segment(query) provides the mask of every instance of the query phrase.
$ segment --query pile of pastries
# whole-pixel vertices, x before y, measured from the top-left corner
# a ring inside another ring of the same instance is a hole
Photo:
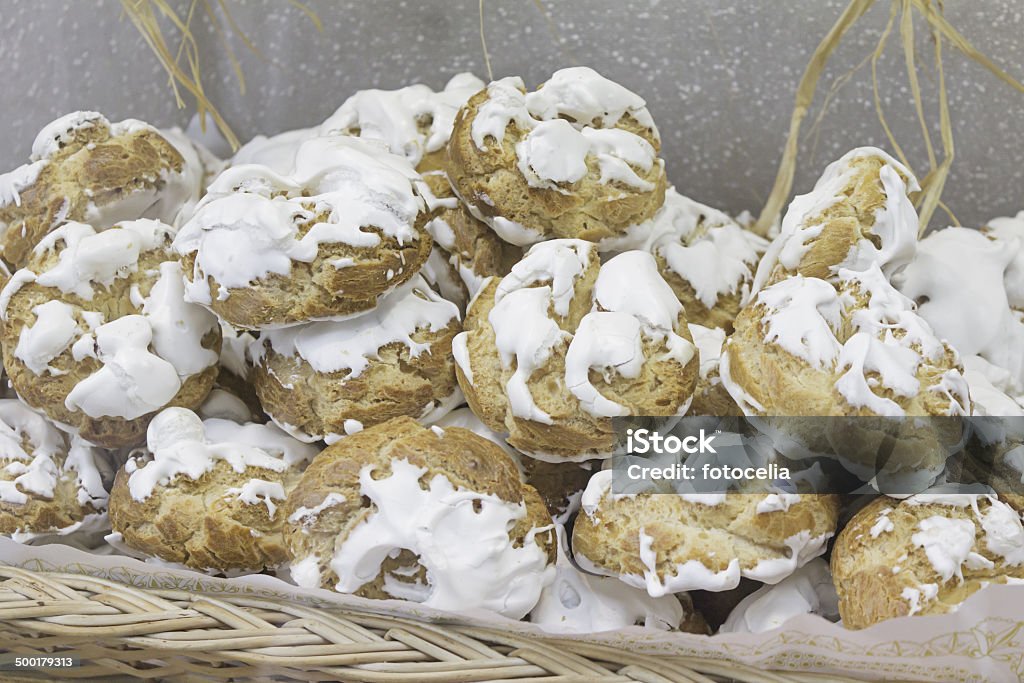
[[[59,542],[222,575],[269,571],[303,586],[458,611],[488,610],[556,632],[593,632],[635,625],[700,633],[768,630],[799,614],[815,613],[857,629],[897,616],[948,612],[985,584],[1024,582],[1024,433],[996,426],[972,444],[1018,494],[926,492],[900,499],[766,490],[736,494],[618,494],[606,463],[616,445],[615,417],[678,416],[1024,416],[1024,213],[976,228],[946,228],[919,240],[913,174],[879,148],[857,148],[827,167],[812,191],[796,197],[768,239],[739,219],[687,198],[669,183],[656,124],[641,97],[587,67],[561,69],[533,91],[515,76],[486,83],[469,74],[456,75],[440,92],[423,85],[356,92],[322,125],[254,139],[225,162],[182,133],[84,111],[66,115],[39,131],[28,163],[0,177],[0,327],[6,395],[0,402],[0,533],[23,543]]]

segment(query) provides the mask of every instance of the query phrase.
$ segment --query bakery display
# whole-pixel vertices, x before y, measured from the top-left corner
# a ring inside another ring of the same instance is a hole
[[[1024,426],[1024,326],[1024,215],[993,219],[978,230],[955,226],[918,237],[918,182],[905,166],[878,148],[858,147],[828,166],[811,191],[796,197],[768,239],[752,232],[752,223],[693,200],[669,182],[657,127],[642,97],[584,66],[559,70],[534,91],[516,76],[486,82],[462,72],[437,91],[423,84],[355,92],[323,123],[252,140],[223,162],[181,131],[77,111],[41,131],[28,164],[0,177],[0,344],[11,391],[0,400],[0,533],[23,542],[62,542],[109,552],[210,574],[272,573],[305,589],[408,602],[457,613],[482,609],[556,633],[590,633],[636,627],[698,634],[767,632],[800,615],[817,615],[859,629],[892,617],[951,611],[986,584],[1024,582]],[[726,492],[612,490],[623,418],[678,420],[695,415],[723,442],[737,423],[772,463],[794,466],[796,477]],[[813,491],[826,473],[800,458],[831,452],[872,491],[870,497]],[[959,478],[991,489],[966,494],[929,488]]]
[[[196,414],[183,408],[166,408],[149,423],[145,449],[129,458],[116,477],[110,495],[110,520],[118,541],[134,552],[203,571],[234,572],[275,568],[287,561],[281,533],[286,520],[282,509],[288,493],[295,486],[306,463],[315,456],[319,448],[296,441],[273,426],[218,419],[201,420]]]
[[[491,441],[459,427],[422,427],[410,418],[397,418],[348,437],[331,446],[315,458],[287,498],[285,540],[292,557],[291,575],[300,586],[326,588],[373,598],[400,598],[451,610],[480,607],[521,619],[536,603],[543,586],[552,578],[555,544],[551,521],[536,491],[521,482],[513,460]]]
[[[471,408],[493,431],[508,432],[510,445],[538,459],[579,460],[608,456],[614,443],[610,418],[621,415],[680,415],[689,407],[698,372],[698,359],[682,307],[657,270],[653,256],[643,251],[626,251],[601,264],[594,244],[581,240],[558,239],[535,244],[505,278],[490,281],[476,297],[467,314],[464,330],[453,342],[459,382]]]
[[[0,293],[4,366],[15,390],[26,402],[94,444],[110,448],[133,445],[143,438],[148,422],[157,411],[169,406],[198,407],[212,388],[221,341],[220,329],[211,313],[184,300],[181,265],[171,250],[172,227],[152,219],[122,222],[102,232],[85,223],[69,222],[46,235],[33,249],[25,267],[17,271]]]

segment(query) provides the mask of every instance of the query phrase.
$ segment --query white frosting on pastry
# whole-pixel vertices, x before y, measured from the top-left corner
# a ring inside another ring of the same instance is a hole
[[[30,162],[0,177],[0,206],[12,204],[20,205],[20,193],[35,181],[40,173],[52,160],[59,150],[70,142],[76,131],[101,126],[108,127],[112,138],[144,131],[150,131],[164,138],[182,154],[183,164],[179,172],[166,168],[141,178],[155,186],[135,189],[125,192],[117,199],[100,206],[90,202],[85,211],[85,220],[101,230],[120,222],[142,218],[151,218],[173,224],[183,207],[196,203],[202,190],[202,178],[192,161],[171,137],[141,121],[130,119],[111,124],[100,112],[80,111],[67,114],[46,125],[38,134],[32,146]],[[0,224],[0,232],[6,229],[6,225]]]
[[[828,283],[822,280],[797,275],[779,282],[757,293],[756,302],[767,309],[763,317],[766,343],[776,344],[791,354],[802,359],[815,368],[829,368],[837,361],[842,344],[836,339],[842,316],[842,305],[836,290]]]
[[[939,516],[933,516],[920,520],[919,531],[912,536],[911,541],[915,546],[923,549],[932,567],[945,583],[955,575],[962,582],[962,567],[965,563],[971,568],[993,567],[992,563],[984,557],[973,551],[976,540],[976,527],[972,521],[964,519],[956,519]]]
[[[374,310],[350,320],[316,322],[280,329],[265,331],[250,347],[251,356],[256,363],[263,358],[267,344],[277,353],[285,356],[302,358],[318,373],[333,373],[347,371],[346,380],[358,377],[378,355],[382,347],[398,343],[406,346],[410,359],[431,351],[431,344],[416,342],[412,337],[418,331],[425,330],[437,333],[459,317],[458,308],[434,292],[418,274],[380,303]]]
[[[340,592],[352,593],[379,576],[384,559],[402,550],[410,550],[426,572],[427,585],[412,585],[398,581],[385,582],[385,590],[399,597],[451,612],[481,607],[517,619],[526,615],[538,601],[543,587],[553,579],[554,570],[534,537],[541,529],[533,528],[517,548],[509,536],[509,529],[526,515],[525,503],[509,503],[496,496],[454,487],[446,477],[438,473],[426,483],[420,481],[427,471],[403,459],[391,461],[391,475],[376,480],[372,475],[375,465],[365,465],[360,472],[360,493],[373,503],[372,511],[340,542],[329,566],[340,579],[335,588]]]
[[[460,73],[451,78],[443,90],[436,92],[426,85],[418,84],[390,91],[373,89],[359,91],[344,102],[339,109],[319,127],[320,135],[352,134],[384,143],[392,152],[403,156],[415,167],[425,154],[438,151],[448,143],[458,110],[473,95],[485,87],[485,83],[471,73]]]
[[[283,500],[287,497],[283,484],[279,482],[272,482],[257,478],[252,478],[240,487],[228,488],[225,492],[225,497],[234,497],[248,505],[265,505],[271,520],[275,516],[278,505],[274,500]]]
[[[217,353],[202,346],[202,339],[216,328],[216,319],[202,308],[185,303],[181,267],[176,260],[160,262],[157,270],[143,275],[156,279],[144,297],[138,287],[133,287],[130,304],[137,312],[106,322],[98,312],[84,310],[56,299],[35,307],[36,322],[20,331],[14,355],[37,375],[54,373],[52,361],[69,350],[76,361],[91,356],[104,364],[100,369],[78,382],[65,399],[69,410],[81,410],[91,417],[113,416],[132,420],[161,408],[175,396],[186,379],[217,363]],[[56,265],[39,275],[23,269],[0,291],[0,317],[6,318],[10,299],[29,281],[89,301],[118,280],[137,273],[141,254],[169,246],[171,227],[156,221],[144,219],[122,223],[101,233],[83,223],[68,223],[46,236],[35,248],[38,254],[59,249]]]
[[[73,476],[77,487],[76,501],[80,505],[89,505],[98,510],[105,510],[108,496],[104,487],[97,460],[98,454],[92,447],[77,437],[67,437],[43,417],[16,399],[0,399],[0,469],[12,479],[0,481],[0,502],[17,505],[28,503],[28,494],[52,500],[59,480]]]
[[[733,609],[725,623],[718,630],[723,633],[760,633],[780,627],[790,619],[802,614],[817,614],[833,620],[838,617],[838,599],[827,562],[821,559],[815,559],[775,585],[764,586],[746,597]]]
[[[529,619],[546,631],[554,633],[591,633],[615,630],[641,624],[647,628],[662,630],[676,630],[684,616],[684,611],[678,599],[671,595],[655,598],[614,578],[592,575],[581,572],[570,562],[565,549],[565,529],[559,524],[557,530],[559,543],[555,577],[551,584],[544,588],[537,604],[530,613]]]
[[[229,420],[240,423],[250,421],[253,417],[252,410],[241,398],[221,388],[213,388],[196,412],[204,420],[216,418]]]
[[[257,135],[244,145],[239,148],[231,160],[231,166],[257,165],[265,167],[282,176],[287,176],[293,173],[297,149],[306,141],[318,137],[319,132],[317,127],[286,131],[272,136]]]
[[[758,267],[751,292],[757,293],[766,284],[777,264],[791,271],[796,269],[811,245],[811,241],[821,233],[825,223],[813,222],[826,210],[843,199],[842,189],[853,179],[856,172],[852,162],[862,157],[880,157],[885,163],[878,172],[886,198],[884,206],[877,211],[871,231],[879,240],[879,245],[866,238],[859,240],[835,269],[863,270],[872,265],[878,265],[888,277],[914,259],[919,224],[917,214],[907,194],[920,189],[914,176],[899,162],[882,150],[872,147],[860,147],[852,150],[828,166],[810,193],[795,197],[784,216],[779,234],[773,241]],[[900,174],[910,179],[908,183],[903,181]]]
[[[726,337],[725,331],[720,328],[709,328],[690,323],[688,327],[699,355],[699,378],[706,380],[718,370]],[[712,381],[713,386],[721,382],[720,378],[715,377]]]
[[[1013,392],[1024,393],[1024,314],[1012,307],[1010,300],[1012,294],[1019,307],[1020,262],[1024,257],[1024,227],[1018,233],[1013,230],[1014,223],[995,221],[997,227],[989,236],[979,231],[966,228],[949,228],[929,234],[919,245],[917,258],[893,280],[903,293],[918,302],[918,312],[935,330],[937,334],[946,339],[963,355],[978,355],[1010,372]]]
[[[270,274],[289,275],[293,261],[310,263],[318,256],[320,244],[342,243],[357,248],[372,248],[381,243],[382,235],[404,244],[423,238],[414,223],[425,206],[413,186],[422,181],[405,159],[391,154],[374,143],[340,135],[307,140],[297,149],[293,173],[285,176],[259,165],[236,166],[225,171],[213,183],[191,219],[182,227],[173,244],[181,255],[196,253],[192,280],[185,289],[188,300],[209,305],[212,295],[207,278],[212,276],[222,286],[217,296],[224,300],[229,294],[229,288],[244,288]],[[299,229],[309,223],[308,231]]]
[[[601,128],[614,127],[627,113],[642,126],[649,128],[657,138],[657,130],[643,98],[624,87],[602,76],[589,67],[570,67],[555,72],[541,88],[525,96],[526,105],[531,114],[538,119],[545,120],[567,117],[581,125],[592,124],[599,119]]]
[[[183,475],[195,481],[213,469],[217,461],[226,462],[235,472],[243,473],[249,468],[259,468],[276,472],[282,472],[312,459],[318,451],[317,447],[299,442],[291,438],[272,425],[250,424],[240,425],[229,420],[210,419],[203,422],[194,412],[181,408],[168,408],[156,416],[150,423],[147,434],[147,448],[153,459],[145,462],[134,456],[125,467],[129,474],[128,487],[133,500],[143,501],[150,497],[157,486],[172,486],[175,478]]]

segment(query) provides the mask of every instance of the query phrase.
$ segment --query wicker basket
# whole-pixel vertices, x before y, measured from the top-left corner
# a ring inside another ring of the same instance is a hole
[[[62,655],[78,658],[78,667],[0,672],[0,680],[189,681],[193,680],[422,682],[533,681],[548,683],[606,683],[636,681],[647,683],[732,681],[781,683],[853,680],[835,676],[768,672],[735,663],[681,657],[642,655],[603,645],[553,639],[528,638],[490,629],[434,624],[352,610],[311,608],[270,599],[168,590],[140,589],[90,576],[0,567],[0,652],[9,655]]]

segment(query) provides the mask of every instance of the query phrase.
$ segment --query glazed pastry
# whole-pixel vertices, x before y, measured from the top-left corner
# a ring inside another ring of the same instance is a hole
[[[778,493],[756,494],[724,493],[679,494],[667,493],[613,494],[611,469],[593,475],[582,498],[582,512],[573,527],[572,552],[577,565],[590,572],[613,576],[654,596],[693,590],[726,591],[738,586],[741,576],[774,585],[814,558],[825,552],[827,541],[835,534],[838,514],[838,497],[831,495]]]
[[[990,583],[1016,583],[1024,581],[1024,530],[1020,512],[993,495],[981,495],[931,492],[917,495],[902,501],[881,497],[860,511],[837,538],[832,555],[831,566],[839,596],[839,610],[846,628],[860,629],[890,618],[911,615],[939,614],[953,611],[970,595]]]
[[[30,541],[43,536],[67,536],[109,528],[106,513],[108,495],[102,477],[103,464],[102,455],[79,438],[67,436],[17,399],[0,399],[0,533],[22,542]]]
[[[772,242],[758,266],[751,292],[755,294],[765,287],[795,275],[816,279],[828,280],[843,270],[863,271],[875,265],[888,277],[906,265],[915,257],[919,219],[907,194],[920,189],[916,179],[903,165],[881,150],[873,147],[863,147],[852,150],[828,166],[811,193],[795,197],[783,218],[779,235]]]
[[[83,223],[68,223],[49,234],[34,248],[25,268],[18,271],[0,293],[0,316],[3,320],[4,365],[15,389],[26,402],[92,443],[109,448],[133,445],[143,439],[149,419],[165,406],[199,407],[213,385],[222,338],[215,317],[203,309],[184,301],[181,266],[170,249],[173,228],[160,222],[144,219],[122,223],[101,233]]]
[[[203,187],[203,170],[196,157],[186,158],[173,142],[151,125],[132,119],[112,124],[100,113],[80,111],[60,117],[42,129],[33,144],[30,162],[0,177],[0,245],[3,260],[20,268],[29,260],[32,248],[48,233],[68,221],[83,221],[101,230],[123,221],[149,217],[173,224],[182,208],[197,202]]]
[[[570,561],[566,551],[565,530],[560,524],[557,528],[559,542],[554,581],[543,589],[539,601],[529,615],[530,621],[549,633],[593,633],[616,630],[632,626],[642,626],[648,629],[682,631],[701,634],[708,634],[708,627],[700,613],[695,610],[688,594],[668,595],[654,598],[642,591],[609,577],[595,576],[579,571]]]
[[[422,427],[410,418],[398,418],[348,437],[327,448],[313,461],[287,499],[285,541],[292,557],[291,576],[301,587],[321,587],[372,598],[398,598],[445,610],[487,609],[518,619],[531,611],[554,572],[555,540],[551,522],[535,490],[521,483],[513,461],[495,443],[461,428]]]
[[[720,629],[720,633],[760,633],[781,627],[790,619],[802,614],[817,614],[833,621],[839,619],[838,598],[828,564],[824,559],[816,558],[776,585],[765,586],[745,598],[736,606]]]
[[[270,328],[323,319],[344,319],[373,309],[382,297],[410,279],[430,255],[431,241],[423,226],[428,214],[416,188],[420,178],[407,162],[372,143],[349,137],[335,136],[306,141],[297,152],[294,173],[285,177],[259,165],[234,166],[220,175],[176,238],[173,246],[182,257],[188,301],[206,306],[229,324],[242,329]]]
[[[121,541],[135,551],[194,569],[224,572],[241,570],[256,571],[276,567],[288,560],[280,537],[285,516],[281,509],[288,492],[297,482],[302,468],[319,449],[292,439],[272,425],[243,424],[217,419],[201,420],[194,412],[172,407],[158,414],[149,425],[146,448],[129,459],[115,480],[110,499],[110,520]]]
[[[710,328],[690,323],[688,327],[699,354],[699,373],[689,413],[695,416],[735,416],[743,414],[722,383],[719,374],[719,368],[722,350],[726,340],[726,331],[720,327]]]
[[[624,252],[601,265],[594,245],[582,240],[553,240],[535,245],[504,279],[489,281],[470,307],[464,329],[453,344],[459,382],[471,408],[490,429],[507,434],[510,445],[531,456],[548,460],[583,460],[609,456],[614,442],[611,417],[632,415],[665,416],[683,414],[689,406],[698,373],[698,359],[681,305],[657,271],[653,256],[643,251]]]
[[[266,422],[268,418],[264,412],[253,383],[253,373],[249,350],[256,338],[253,333],[237,330],[220,320],[222,341],[217,377],[213,389],[197,412],[203,419],[214,417],[229,419],[239,422]]]
[[[469,99],[457,116],[448,150],[447,172],[453,186],[470,211],[509,243],[527,245],[551,238],[577,238],[596,242],[623,234],[630,226],[650,219],[664,201],[666,182],[663,162],[658,156],[661,140],[643,99],[585,66],[560,70],[535,92],[527,93],[521,78],[510,77],[495,81]]]
[[[264,332],[249,348],[255,367],[251,376],[262,405],[276,423],[297,438],[307,441],[325,439],[331,440],[397,416],[408,415],[430,423],[462,402],[455,378],[451,349],[453,337],[461,331],[458,308],[438,295],[417,275],[368,313],[352,320],[319,322]]]

